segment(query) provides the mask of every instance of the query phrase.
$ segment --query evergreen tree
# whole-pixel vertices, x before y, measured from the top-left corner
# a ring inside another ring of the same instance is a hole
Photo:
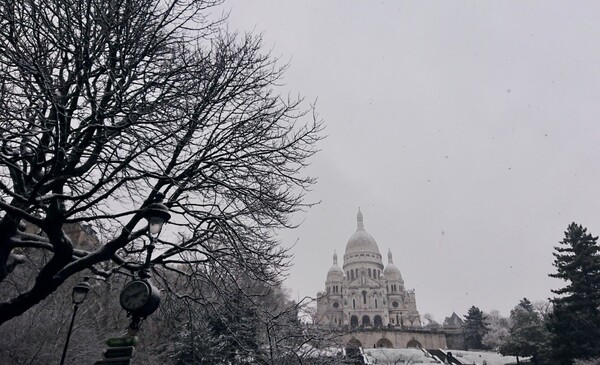
[[[523,309],[529,313],[535,313],[535,309],[532,303],[526,298],[522,298],[517,307],[523,308]],[[514,310],[517,308],[513,309]]]
[[[510,317],[512,324],[508,335],[502,343],[499,349],[500,353],[504,355],[517,356],[517,364],[518,362],[518,356],[527,357],[531,356],[534,364],[538,364],[540,359],[546,358],[547,348],[547,342],[549,338],[549,333],[540,314],[536,312],[532,304],[527,298],[523,298],[520,302],[511,312]]]
[[[550,300],[555,307],[549,318],[549,328],[553,336],[551,341],[555,362],[562,364],[572,364],[575,359],[586,359],[600,355],[600,248],[597,243],[598,238],[587,233],[587,229],[572,222],[565,233],[565,237],[555,249],[554,255],[555,259],[553,264],[558,271],[550,276],[564,280],[568,284],[563,288],[552,291],[559,296]]]
[[[480,309],[474,306],[472,306],[468,311],[468,313],[465,317],[465,344],[468,349],[483,349],[484,347],[482,342],[483,338],[488,331],[488,325],[486,322],[486,317]]]

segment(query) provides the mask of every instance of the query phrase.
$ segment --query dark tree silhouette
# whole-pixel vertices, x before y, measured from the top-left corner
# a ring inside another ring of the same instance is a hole
[[[549,316],[549,327],[552,334],[551,342],[555,362],[561,364],[570,364],[576,359],[585,359],[600,356],[600,248],[597,243],[598,237],[594,237],[581,225],[571,223],[565,233],[565,237],[555,249],[555,257],[554,264],[558,272],[549,275],[566,281],[566,287],[552,291],[559,296],[551,299],[553,310]]]
[[[283,99],[276,91],[278,81],[285,69],[261,49],[260,37],[229,35],[207,20],[207,10],[217,2],[208,0],[33,0],[0,3],[0,285],[6,289],[0,303],[0,324],[23,313],[57,289],[68,277],[85,270],[107,277],[115,273],[138,270],[147,244],[142,212],[161,193],[173,216],[171,235],[163,234],[151,261],[154,267],[191,277],[195,270],[178,265],[198,265],[210,261],[225,267],[237,265],[258,280],[274,281],[288,258],[273,236],[273,229],[290,226],[289,215],[306,206],[302,195],[315,180],[300,174],[320,137],[321,123],[300,107],[301,99]],[[87,225],[99,233],[100,241],[87,247],[78,246],[65,231],[71,225]],[[36,252],[39,262],[27,287],[11,288],[11,275]]]
[[[519,357],[532,357],[532,362],[535,364],[539,363],[540,357],[545,358],[548,351],[547,347],[549,338],[549,333],[541,315],[535,309],[533,305],[527,298],[523,298],[517,306],[512,310],[510,315],[511,321],[511,327],[508,335],[501,344],[499,351],[504,355],[517,356],[517,363],[519,363]]]
[[[465,328],[465,344],[468,349],[484,349],[484,346],[482,342],[483,338],[488,331],[488,326],[486,322],[486,318],[483,312],[479,308],[472,306],[465,317],[464,330]]]

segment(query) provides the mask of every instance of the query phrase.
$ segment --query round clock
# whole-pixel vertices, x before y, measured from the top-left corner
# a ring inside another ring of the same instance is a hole
[[[123,309],[129,312],[133,315],[143,317],[150,315],[158,308],[160,301],[160,294],[159,290],[146,280],[134,280],[126,285],[121,292],[120,297],[120,303]]]

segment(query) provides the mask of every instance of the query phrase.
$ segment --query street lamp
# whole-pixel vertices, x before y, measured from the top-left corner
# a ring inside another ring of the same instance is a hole
[[[85,277],[84,280],[73,287],[72,296],[72,302],[74,306],[74,309],[67,336],[60,363],[60,365],[63,365],[65,360],[66,355],[73,326],[75,318],[79,305],[83,303],[90,289],[89,277]]]
[[[162,203],[164,196],[162,193],[157,193],[154,201],[141,211],[141,216],[148,221],[147,232],[151,242],[147,245],[147,253],[145,261],[138,273],[139,279],[133,280],[124,287],[120,295],[120,304],[128,313],[132,318],[128,331],[129,335],[135,334],[139,329],[141,318],[145,318],[156,310],[160,303],[160,291],[148,280],[151,277],[149,273],[152,253],[155,247],[156,242],[163,226],[171,217],[167,206]]]
[[[168,207],[162,203],[164,196],[162,193],[158,193],[155,198],[155,202],[147,206],[142,212],[142,217],[148,221],[148,234],[150,238],[150,242],[147,248],[147,254],[145,262],[142,268],[139,272],[139,276],[146,279],[150,277],[148,272],[150,265],[152,253],[155,247],[155,243],[161,231],[163,226],[171,217]]]
[[[156,197],[156,201],[144,209],[142,213],[142,217],[148,220],[148,232],[152,240],[152,241],[156,240],[162,229],[163,224],[169,220],[171,216],[167,207],[162,202],[165,196],[161,193],[158,193]]]

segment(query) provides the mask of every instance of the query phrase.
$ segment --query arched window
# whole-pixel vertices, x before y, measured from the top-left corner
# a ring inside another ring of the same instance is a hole
[[[358,317],[356,315],[352,315],[354,316],[351,316],[350,323],[351,327],[357,327],[358,325]]]
[[[393,344],[392,343],[389,339],[385,338],[382,338],[377,342],[375,347],[382,348],[393,348]]]
[[[367,304],[367,292],[365,291],[362,292],[363,300],[363,304]]]
[[[413,338],[407,343],[406,347],[409,348],[421,348],[422,346],[417,340]]]
[[[378,308],[378,302],[376,297],[374,300],[375,308]]]
[[[371,277],[372,277],[372,273],[370,267],[368,270],[368,276]]]
[[[374,326],[377,327],[382,327],[382,320],[381,316],[377,315],[374,318]]]
[[[362,343],[353,337],[347,344],[346,347],[346,355],[350,358],[356,358],[360,357],[360,347],[362,347]],[[357,320],[357,326],[358,324],[358,318]]]
[[[355,310],[356,306],[356,302],[354,297],[352,300],[353,307]]]
[[[362,318],[362,325],[366,326],[370,326],[370,317],[368,315],[364,315]]]

